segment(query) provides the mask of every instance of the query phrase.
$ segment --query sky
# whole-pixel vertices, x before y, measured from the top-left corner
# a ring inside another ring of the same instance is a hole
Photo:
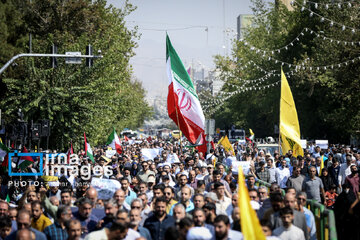
[[[167,32],[174,47],[186,67],[192,66],[209,70],[214,68],[213,56],[219,54],[230,54],[231,40],[236,38],[236,22],[238,14],[251,14],[250,4],[250,0],[131,0],[129,1],[138,8],[125,18],[126,26],[130,28],[138,26],[141,37],[135,50],[136,56],[132,58],[131,63],[133,67],[135,77],[144,84],[143,86],[147,92],[148,101],[156,96],[166,97],[167,93],[168,82],[166,73],[165,62],[166,47],[165,42]],[[124,0],[109,0],[108,3],[120,8],[124,5]],[[224,28],[227,32],[224,37]]]

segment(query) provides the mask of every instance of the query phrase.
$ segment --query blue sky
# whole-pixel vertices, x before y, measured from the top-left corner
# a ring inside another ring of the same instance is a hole
[[[197,67],[203,66],[206,70],[214,67],[213,60],[213,55],[230,53],[231,39],[236,38],[236,19],[239,14],[247,14],[251,13],[250,6],[250,0],[137,0],[129,0],[134,5],[138,8],[125,19],[129,28],[132,28],[137,25],[141,34],[141,38],[138,42],[139,46],[136,50],[136,56],[131,60],[134,70],[135,77],[142,82],[144,87],[147,91],[148,97],[161,96],[165,97],[167,94],[167,89],[168,81],[166,76],[165,61],[165,43],[166,29],[174,47],[185,65],[186,66],[193,64]],[[125,1],[111,0],[107,2],[117,7],[122,7]],[[225,41],[223,32],[224,26],[229,33],[225,35]]]

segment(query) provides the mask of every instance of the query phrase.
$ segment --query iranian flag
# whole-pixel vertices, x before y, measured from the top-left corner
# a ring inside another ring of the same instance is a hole
[[[85,131],[84,134],[85,148],[86,156],[90,159],[91,159],[92,162],[95,163],[94,156],[93,157],[93,152],[90,145],[87,141]]]
[[[113,131],[108,138],[107,142],[106,144],[114,150],[118,151],[116,152],[120,154],[122,153],[122,149],[121,145],[120,140],[115,130],[115,128],[113,128]]]
[[[172,45],[168,36],[166,36],[166,56],[167,72],[169,81],[167,102],[168,114],[171,119],[172,119],[189,141],[194,145],[198,138],[203,136],[205,119],[196,91],[187,71],[184,66]]]
[[[32,157],[28,156],[22,156],[19,161],[18,166],[21,170],[25,170],[28,166],[34,163],[34,161]],[[24,145],[24,147],[22,153],[28,153],[28,151]]]

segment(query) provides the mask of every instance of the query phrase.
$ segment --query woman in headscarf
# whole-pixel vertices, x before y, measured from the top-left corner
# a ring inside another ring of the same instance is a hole
[[[330,190],[330,186],[334,184],[334,183],[331,177],[330,176],[327,168],[323,168],[321,172],[321,176],[320,177],[322,181],[324,186],[324,190],[325,192]]]

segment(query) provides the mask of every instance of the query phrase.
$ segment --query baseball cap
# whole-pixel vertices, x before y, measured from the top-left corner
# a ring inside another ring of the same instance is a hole
[[[154,176],[149,176],[147,180],[148,183],[155,183],[156,180]]]

